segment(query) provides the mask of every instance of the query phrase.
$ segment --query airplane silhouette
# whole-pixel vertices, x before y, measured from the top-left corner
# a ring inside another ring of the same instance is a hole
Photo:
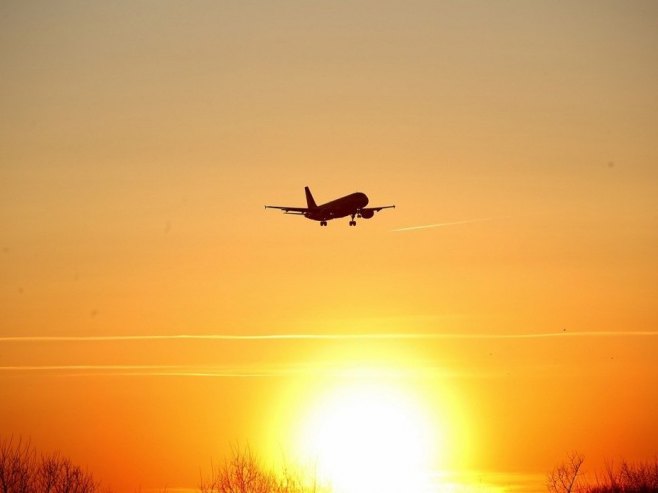
[[[367,219],[373,218],[375,212],[389,208],[394,208],[396,205],[392,205],[377,207],[366,207],[369,201],[368,197],[364,193],[356,192],[321,205],[317,205],[308,186],[305,188],[307,207],[296,207],[274,206],[266,205],[265,208],[270,208],[283,210],[285,214],[291,214],[302,215],[307,218],[312,220],[319,221],[321,226],[327,226],[327,222],[333,219],[351,216],[349,226],[356,226],[356,217]]]

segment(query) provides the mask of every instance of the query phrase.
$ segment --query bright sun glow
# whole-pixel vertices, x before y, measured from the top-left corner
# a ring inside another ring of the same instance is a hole
[[[434,456],[436,434],[425,417],[420,406],[412,396],[392,387],[377,385],[358,385],[335,389],[319,399],[301,426],[300,445],[302,453],[315,462],[318,479],[329,482],[336,493],[415,493],[425,490]]]

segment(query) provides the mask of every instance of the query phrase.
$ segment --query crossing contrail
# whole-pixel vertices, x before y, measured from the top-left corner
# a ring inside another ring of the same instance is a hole
[[[464,224],[480,222],[489,221],[496,218],[491,217],[489,218],[480,218],[465,220],[432,224],[415,226],[400,228],[392,230],[390,231],[394,232],[402,232],[443,227],[447,226]]]

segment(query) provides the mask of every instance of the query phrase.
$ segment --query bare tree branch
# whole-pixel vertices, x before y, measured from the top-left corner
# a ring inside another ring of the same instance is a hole
[[[571,452],[567,457],[566,461],[558,465],[548,474],[547,481],[547,487],[550,493],[572,493],[577,485],[578,476],[582,465],[584,461],[584,457],[580,454],[576,452]]]

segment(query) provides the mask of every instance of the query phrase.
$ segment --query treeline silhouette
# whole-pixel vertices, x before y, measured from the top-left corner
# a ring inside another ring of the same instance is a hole
[[[630,463],[622,460],[618,465],[609,462],[602,473],[595,474],[593,478],[585,478],[582,472],[582,466],[584,462],[584,455],[575,452],[568,455],[567,459],[552,470],[547,476],[547,486],[549,493],[658,493],[658,458],[652,462]]]
[[[107,488],[101,489],[101,483],[94,479],[93,475],[59,453],[47,454],[38,453],[32,446],[29,440],[0,437],[0,493],[93,493],[110,492]],[[319,485],[316,479],[287,466],[278,471],[265,467],[249,447],[233,447],[228,457],[218,466],[212,465],[209,474],[202,475],[199,486],[199,493],[327,493],[331,489],[325,485]],[[571,453],[547,475],[547,489],[549,493],[658,493],[658,461],[633,463],[622,461],[617,465],[610,463],[599,473],[586,476],[583,472],[584,455],[577,453]]]
[[[100,493],[100,485],[89,472],[74,464],[67,458],[61,456],[57,453],[48,455],[37,453],[29,441],[14,438],[4,439],[0,438],[0,493]]]

